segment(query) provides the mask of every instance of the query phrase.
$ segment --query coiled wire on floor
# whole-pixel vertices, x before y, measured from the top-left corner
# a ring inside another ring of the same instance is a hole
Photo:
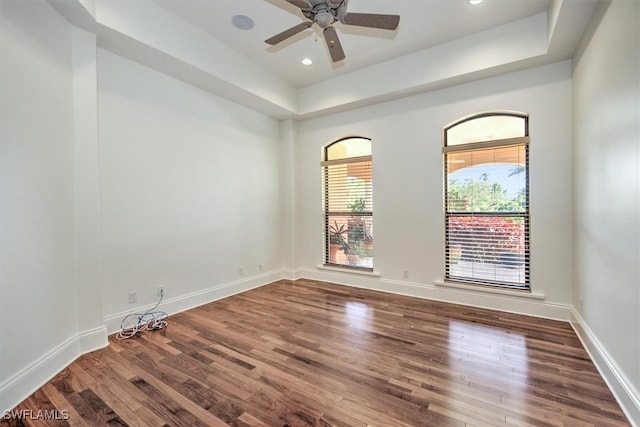
[[[143,313],[132,313],[126,316],[122,321],[120,331],[115,335],[118,340],[130,339],[142,331],[149,330],[153,331],[160,330],[164,333],[166,328],[168,325],[168,314],[163,311],[156,311],[163,298],[162,294],[155,306]]]

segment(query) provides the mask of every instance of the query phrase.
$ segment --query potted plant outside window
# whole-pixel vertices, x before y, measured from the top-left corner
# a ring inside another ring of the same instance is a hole
[[[329,260],[330,263],[336,263],[336,256],[338,250],[342,250],[345,254],[348,254],[349,246],[345,238],[345,234],[348,233],[348,229],[342,224],[338,226],[337,221],[334,220],[334,225],[329,226],[329,241],[330,245]]]

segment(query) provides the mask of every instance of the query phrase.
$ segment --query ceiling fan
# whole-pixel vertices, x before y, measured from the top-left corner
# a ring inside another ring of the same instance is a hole
[[[264,41],[270,45],[275,45],[311,27],[314,23],[323,29],[323,34],[333,62],[337,62],[345,58],[345,54],[333,24],[338,21],[345,25],[349,25],[389,30],[394,30],[398,27],[400,16],[396,15],[361,13],[347,13],[347,0],[285,0],[301,9],[302,13],[310,21],[298,24]]]

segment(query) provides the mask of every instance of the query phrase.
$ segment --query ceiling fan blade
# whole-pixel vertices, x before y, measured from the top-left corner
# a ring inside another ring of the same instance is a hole
[[[275,45],[303,31],[311,27],[314,24],[311,22],[303,22],[280,33],[264,41],[270,45]]]
[[[400,19],[399,15],[369,14],[370,13],[346,13],[342,16],[341,21],[343,24],[350,25],[373,28],[390,30],[394,30],[398,27]]]
[[[285,0],[289,3],[292,4],[301,9],[309,9],[311,8],[310,4],[303,0]]]
[[[345,55],[337,34],[333,27],[328,27],[324,29],[323,34],[333,62],[337,62],[341,60],[345,59]]]

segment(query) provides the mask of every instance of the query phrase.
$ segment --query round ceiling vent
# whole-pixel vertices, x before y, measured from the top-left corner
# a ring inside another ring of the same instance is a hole
[[[232,17],[232,24],[237,28],[243,30],[249,30],[253,28],[254,27],[254,23],[253,19],[248,16],[244,15],[236,15]]]

